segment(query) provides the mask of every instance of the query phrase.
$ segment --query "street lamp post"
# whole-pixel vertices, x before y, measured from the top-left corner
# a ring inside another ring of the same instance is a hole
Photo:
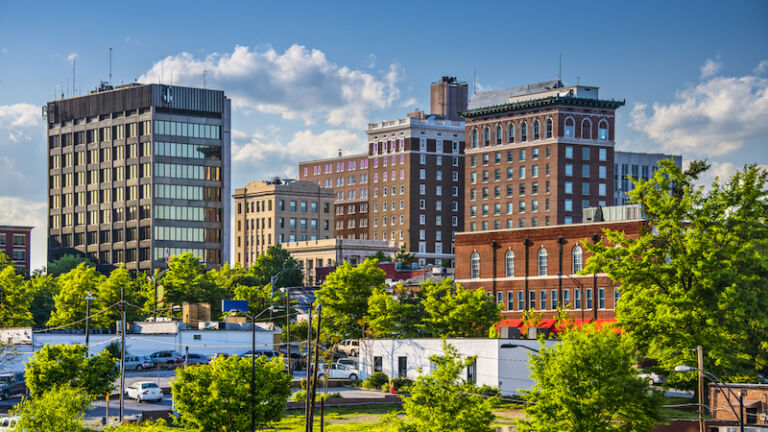
[[[270,307],[273,306],[274,288],[274,286],[279,276],[284,273],[292,270],[302,272],[302,269],[297,267],[289,267],[281,270],[271,277],[270,282]]]
[[[90,352],[89,351],[89,314],[90,316],[89,309],[90,301],[96,300],[92,296],[91,291],[88,291],[85,299],[86,303],[86,309],[85,332],[85,337],[86,357],[89,357]]]
[[[739,401],[739,409],[738,413],[728,397],[726,399],[739,424],[739,431],[744,432],[743,409],[743,400],[741,395],[737,396],[733,391],[722,379],[711,373],[703,369],[692,367],[685,365],[679,365],[675,367],[675,372],[685,373],[684,372],[698,371],[708,376],[724,394],[726,389],[735,399]]]

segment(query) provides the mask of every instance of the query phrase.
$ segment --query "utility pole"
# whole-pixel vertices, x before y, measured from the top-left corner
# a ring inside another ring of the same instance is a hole
[[[124,403],[125,381],[125,377],[124,373],[125,369],[125,341],[126,323],[125,300],[125,287],[121,286],[121,316],[122,314],[121,323],[121,345],[120,368],[120,383],[119,406],[119,423],[122,424],[124,415]]]
[[[312,347],[311,343],[312,339],[312,307],[310,304],[309,313],[309,323],[307,333],[307,354],[306,377],[307,383],[305,393],[305,431],[310,432],[310,421],[309,412],[310,400],[309,396],[310,384],[311,383],[309,374],[312,363]]]
[[[318,304],[318,321],[316,335],[316,340],[314,350],[313,366],[314,366],[311,390],[311,401],[309,411],[309,432],[313,432],[314,415],[314,411],[316,391],[317,379],[318,371],[320,329],[322,312],[322,307]]]
[[[698,376],[698,384],[699,414],[699,432],[705,432],[705,427],[703,414],[705,397],[704,392],[704,376],[703,372],[704,368],[703,361],[703,349],[701,345],[697,346],[698,370],[697,374]]]
[[[291,342],[290,335],[290,329],[289,306],[290,303],[289,298],[289,289],[286,287],[285,307],[286,317],[286,348],[287,354],[288,374],[292,376]]]

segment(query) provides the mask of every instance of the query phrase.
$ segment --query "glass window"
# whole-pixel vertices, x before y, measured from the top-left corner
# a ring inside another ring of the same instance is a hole
[[[538,275],[542,276],[547,274],[547,263],[548,257],[547,252],[545,248],[541,248],[538,253]]]
[[[513,277],[514,275],[514,262],[515,256],[513,251],[512,250],[508,250],[505,259],[506,277]]]
[[[502,130],[501,126],[497,126],[496,129],[496,143],[497,145],[501,145],[502,143]]]
[[[527,141],[527,122],[523,121],[521,124],[521,141]]]
[[[572,259],[573,273],[575,274],[582,270],[582,248],[578,245],[573,248],[572,253]]]
[[[471,256],[471,279],[475,279],[479,278],[480,264],[480,258],[478,253],[474,252]]]
[[[546,290],[541,290],[540,293],[540,309],[542,310],[546,310],[547,308],[547,294]]]
[[[515,127],[511,122],[508,128],[508,143],[512,143],[514,142],[515,134]]]
[[[546,128],[545,137],[547,138],[551,138],[552,136],[553,123],[551,118],[548,118],[546,121]]]
[[[534,124],[533,139],[536,140],[540,139],[540,124],[539,120],[535,120]]]

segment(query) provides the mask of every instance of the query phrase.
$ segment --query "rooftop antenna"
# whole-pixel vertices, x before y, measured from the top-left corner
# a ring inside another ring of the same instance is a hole
[[[562,54],[560,54],[559,61],[559,68],[558,77],[558,81],[561,81],[562,73]]]
[[[580,84],[580,77],[577,77],[577,86],[581,85]]]
[[[206,87],[206,75],[207,71],[204,66],[203,77],[203,89],[207,88]]]
[[[473,73],[473,95],[477,94],[476,93],[476,70],[474,70]]]
[[[110,47],[109,50],[109,80],[110,86],[112,83],[112,47]]]
[[[161,80],[160,84],[164,84],[164,64],[165,58],[163,58],[161,62]]]
[[[76,80],[76,58],[73,58],[73,71],[72,90],[72,97],[74,97],[76,92],[75,86]]]

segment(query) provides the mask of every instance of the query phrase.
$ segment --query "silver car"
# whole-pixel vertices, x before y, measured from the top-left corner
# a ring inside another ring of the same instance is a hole
[[[149,357],[145,356],[126,356],[125,370],[139,370],[150,369],[154,367],[154,363]],[[120,364],[119,359],[116,364],[119,370]]]

